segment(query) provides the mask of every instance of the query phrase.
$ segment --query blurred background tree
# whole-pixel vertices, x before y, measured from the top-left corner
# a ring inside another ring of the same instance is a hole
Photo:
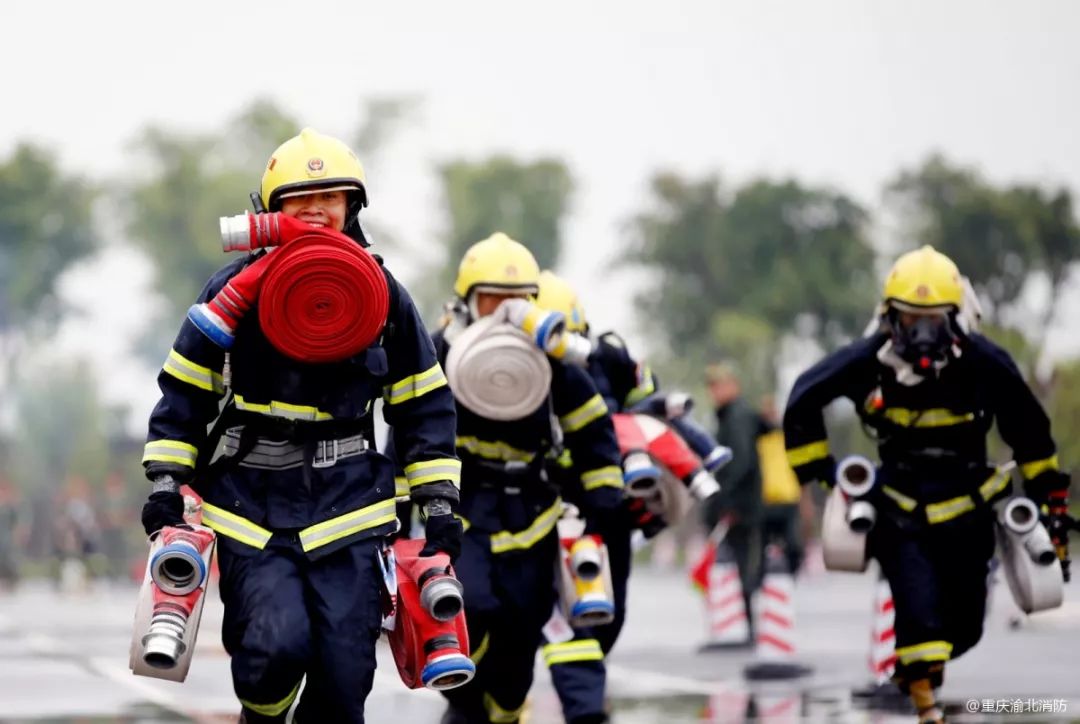
[[[96,184],[79,176],[64,174],[52,152],[33,144],[19,143],[8,158],[0,162],[0,379],[13,374],[12,368],[24,334],[36,324],[52,325],[60,315],[57,293],[57,281],[63,272],[95,251],[100,246],[92,213],[100,191]]]
[[[826,350],[858,333],[871,316],[875,290],[874,252],[868,237],[868,213],[849,197],[829,189],[805,186],[794,180],[773,181],[759,178],[727,193],[716,176],[694,181],[666,172],[653,177],[651,186],[656,208],[632,219],[629,231],[630,252],[626,262],[655,270],[657,282],[634,298],[644,324],[661,339],[672,355],[656,362],[678,384],[699,388],[703,363],[718,357],[731,358],[743,372],[745,385],[752,394],[772,393],[776,384],[776,358],[781,341],[790,334],[809,338]]]

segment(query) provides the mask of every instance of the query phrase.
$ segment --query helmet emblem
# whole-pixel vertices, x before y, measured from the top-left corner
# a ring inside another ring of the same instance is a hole
[[[930,294],[929,288],[925,285],[919,285],[916,289],[916,296],[922,299],[927,298]]]
[[[322,176],[325,172],[324,162],[321,158],[313,157],[308,160],[307,165],[307,172],[309,177],[317,177]]]
[[[511,264],[506,266],[505,273],[508,278],[518,278],[518,270],[516,266]]]

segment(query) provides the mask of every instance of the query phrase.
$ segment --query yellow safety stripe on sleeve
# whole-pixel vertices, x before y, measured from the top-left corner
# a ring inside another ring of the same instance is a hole
[[[578,408],[559,418],[560,426],[565,433],[570,433],[580,430],[595,420],[607,414],[608,409],[602,397],[597,393]]]
[[[1058,456],[1056,454],[1046,458],[1026,463],[1020,466],[1023,477],[1028,480],[1047,470],[1059,470]]]
[[[425,484],[440,481],[449,481],[456,487],[460,488],[461,461],[453,458],[441,458],[432,460],[416,462],[406,466],[404,471],[410,489]]]
[[[938,640],[905,647],[898,647],[895,652],[901,664],[906,665],[921,661],[947,661],[950,657],[953,646],[948,641]]]
[[[291,705],[295,699],[300,689],[300,682],[296,686],[286,697],[277,702],[269,704],[256,704],[241,698],[240,702],[243,706],[251,711],[260,715],[270,717],[277,716],[286,711]]]
[[[395,521],[396,517],[395,499],[391,498],[379,502],[330,519],[304,529],[299,534],[301,546],[305,553],[351,535]]]
[[[492,553],[502,553],[514,550],[523,550],[531,547],[541,540],[553,530],[562,512],[562,502],[561,498],[557,498],[551,507],[540,513],[530,526],[525,530],[515,533],[508,531],[501,531],[490,535]]]
[[[395,476],[395,498],[408,498],[410,493],[408,481],[405,476]]]
[[[542,652],[545,665],[549,666],[584,661],[598,661],[603,660],[604,656],[598,640],[594,639],[584,639],[562,643],[548,644],[542,647]]]
[[[899,492],[887,485],[882,485],[882,492],[894,501],[900,508],[906,512],[911,512],[916,508],[917,504],[916,500]]]
[[[436,364],[424,372],[406,377],[384,388],[384,400],[391,405],[399,404],[418,397],[446,385],[447,381],[440,365]]]
[[[458,436],[455,441],[456,447],[468,452],[473,455],[487,459],[510,462],[531,462],[535,457],[536,453],[522,450],[513,447],[502,441],[493,441],[481,440],[473,436]]]
[[[145,443],[142,463],[151,462],[170,462],[194,468],[198,453],[197,447],[190,444],[179,441],[159,439]]]
[[[240,516],[203,501],[202,506],[202,523],[220,534],[261,550],[266,546],[272,535],[270,531]]]
[[[313,406],[300,405],[278,401],[271,401],[267,403],[256,403],[245,400],[241,395],[236,394],[234,398],[237,410],[253,412],[291,420],[308,421],[320,421],[333,419],[331,415]]]
[[[903,427],[928,428],[952,426],[974,421],[975,413],[956,413],[944,408],[936,408],[921,410],[915,410],[904,408],[887,408],[882,412],[887,419]]]
[[[790,466],[794,468],[825,458],[829,455],[829,448],[827,440],[823,440],[792,448],[786,451],[787,460]]]
[[[490,693],[485,692],[483,696],[483,702],[487,715],[488,719],[491,724],[516,724],[520,718],[525,706],[524,703],[515,709],[511,710],[505,709],[496,702]]]
[[[964,495],[937,503],[926,505],[926,516],[929,523],[934,524],[946,522],[975,509],[975,504],[970,496]]]
[[[591,491],[604,486],[608,486],[618,488],[622,488],[624,485],[623,477],[621,468],[617,466],[607,466],[582,473],[581,480],[585,491]]]
[[[177,379],[201,389],[220,394],[224,394],[224,384],[222,375],[207,367],[196,364],[172,349],[169,353],[162,370]]]
[[[989,501],[1000,492],[1010,486],[1011,482],[1010,470],[997,469],[995,473],[982,484],[979,489],[979,493],[984,501]]]
[[[462,523],[463,527],[463,532],[467,531],[471,526],[471,522],[459,514],[455,513],[454,516],[457,519]]]
[[[475,665],[478,665],[486,653],[490,642],[490,633],[486,632],[479,645],[470,655],[470,658]]]
[[[655,392],[656,388],[654,378],[650,368],[646,364],[641,371],[641,382],[634,388],[629,391],[624,401],[624,407],[631,407]]]

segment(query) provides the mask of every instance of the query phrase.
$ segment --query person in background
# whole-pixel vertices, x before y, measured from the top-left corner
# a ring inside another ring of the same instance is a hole
[[[725,541],[732,551],[738,566],[746,610],[751,611],[750,598],[761,576],[763,503],[762,498],[762,472],[758,454],[758,438],[762,431],[761,415],[742,395],[741,385],[733,365],[728,362],[710,364],[705,371],[707,389],[715,410],[717,428],[715,436],[718,443],[731,449],[732,461],[716,472],[721,491],[704,502],[702,513],[707,535],[712,534],[723,521],[727,526]]]

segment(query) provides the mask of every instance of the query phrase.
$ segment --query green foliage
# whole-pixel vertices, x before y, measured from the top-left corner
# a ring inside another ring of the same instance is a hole
[[[1062,286],[1067,280],[1071,264],[1080,254],[1080,232],[1075,221],[1070,193],[1063,189],[1051,191],[1028,185],[994,186],[973,169],[952,165],[940,156],[932,156],[916,169],[903,171],[888,185],[887,199],[900,216],[907,245],[930,244],[951,257],[971,280],[981,297],[991,304],[986,315],[998,322],[1003,308],[1015,302],[1033,271],[1047,273],[1051,283],[1051,303],[1043,312],[1044,322],[1052,317]]]
[[[448,228],[445,238],[446,262],[441,275],[444,289],[449,289],[460,260],[469,246],[497,231],[502,231],[529,247],[542,268],[554,268],[557,264],[562,240],[561,225],[568,208],[574,182],[564,162],[553,159],[542,159],[528,164],[505,156],[496,156],[480,162],[457,160],[442,164],[439,169],[448,217]]]
[[[731,195],[724,194],[718,177],[691,182],[673,174],[660,174],[651,181],[658,208],[632,219],[629,262],[656,270],[658,285],[637,297],[636,304],[674,350],[697,344],[734,359],[754,355],[747,350],[747,329],[753,329],[754,344],[766,342],[773,351],[779,338],[807,321],[815,336],[827,347],[860,331],[874,302],[873,252],[866,234],[867,214],[852,199],[830,190],[805,187],[795,181],[754,180]],[[749,368],[760,369],[760,361],[750,360]]]
[[[63,174],[52,154],[36,145],[18,144],[10,157],[0,163],[0,334],[23,325],[31,318],[53,319],[58,311],[55,304],[55,281],[66,268],[94,251],[99,243],[92,222],[92,209],[98,193],[96,186],[84,179]]]
[[[41,370],[31,379],[20,383],[16,390],[16,413],[19,424],[15,430],[14,449],[21,452],[11,456],[14,477],[23,490],[57,490],[67,475],[77,474],[96,481],[102,480],[110,464],[105,421],[106,413],[97,395],[97,385],[86,365],[76,362]]]
[[[1080,429],[1080,360],[1073,360],[1058,367],[1053,376],[1048,412],[1051,418],[1053,431],[1058,448],[1059,459],[1065,469],[1072,469],[1074,474],[1080,470],[1080,437],[1077,433]]]

